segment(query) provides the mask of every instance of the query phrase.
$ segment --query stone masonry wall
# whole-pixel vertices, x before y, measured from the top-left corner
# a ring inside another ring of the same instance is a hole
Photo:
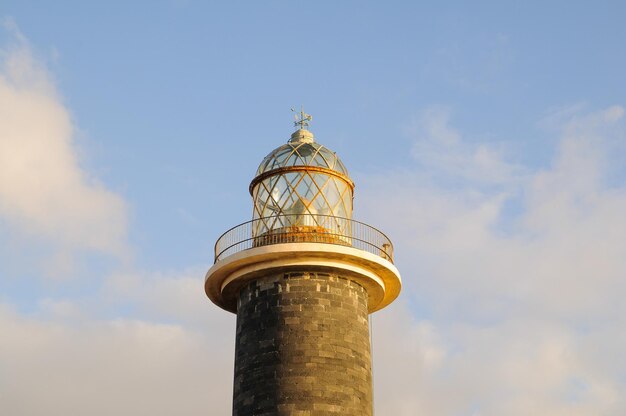
[[[238,305],[236,339],[233,416],[290,415],[294,416],[325,415],[367,416],[372,414],[372,395],[371,364],[366,291],[363,287],[349,280],[333,274],[309,272],[292,272],[270,275],[253,281],[241,290]]]

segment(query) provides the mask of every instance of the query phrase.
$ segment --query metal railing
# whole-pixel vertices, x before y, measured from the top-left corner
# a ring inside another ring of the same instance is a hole
[[[366,224],[349,219],[325,215],[299,214],[279,215],[255,219],[233,227],[220,236],[215,245],[215,262],[234,254],[250,248],[275,244],[308,242],[334,244],[356,248],[382,257],[393,263],[393,246],[389,238],[382,232]]]

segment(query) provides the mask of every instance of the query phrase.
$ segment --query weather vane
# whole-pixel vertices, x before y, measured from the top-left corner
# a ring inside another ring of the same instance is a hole
[[[309,125],[309,122],[312,121],[312,116],[308,114],[307,114],[303,111],[303,107],[301,105],[301,109],[299,113],[298,114],[294,108],[291,108],[291,111],[294,112],[294,117],[295,119],[294,126],[301,126],[298,128],[303,129],[307,129]]]

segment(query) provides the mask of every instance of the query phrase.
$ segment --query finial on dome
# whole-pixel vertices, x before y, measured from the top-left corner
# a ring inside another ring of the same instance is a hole
[[[314,136],[313,133],[308,130],[302,129],[300,129],[291,134],[291,138],[289,140],[290,143],[311,143],[315,142]]]
[[[294,109],[295,108],[291,108],[291,111],[295,113],[294,114],[295,119],[294,126],[299,126],[299,130],[305,129],[303,130],[308,130],[309,122],[312,121],[312,116],[308,114],[306,114],[303,110],[303,106],[301,106],[301,110],[298,114]]]
[[[315,142],[313,134],[308,130],[309,122],[312,121],[312,116],[304,112],[302,105],[299,114],[292,107],[291,110],[294,114],[295,119],[294,126],[299,127],[291,136],[289,142],[294,143],[294,142],[303,143],[310,143]]]

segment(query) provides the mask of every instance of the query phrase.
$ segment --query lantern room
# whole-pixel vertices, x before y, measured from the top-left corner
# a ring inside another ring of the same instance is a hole
[[[314,135],[303,127],[292,134],[288,142],[272,151],[263,159],[249,188],[253,199],[253,216],[254,224],[253,235],[258,236],[270,231],[293,227],[316,227],[323,231],[344,234],[348,232],[352,210],[354,184],[350,178],[344,165],[334,152],[315,141]]]

